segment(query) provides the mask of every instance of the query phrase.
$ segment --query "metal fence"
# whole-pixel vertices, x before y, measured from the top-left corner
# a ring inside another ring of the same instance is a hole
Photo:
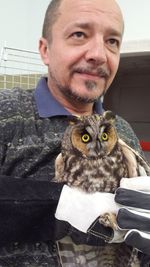
[[[27,50],[23,50],[14,48],[7,47],[3,47],[1,51],[0,58],[0,89],[6,89],[4,88],[10,89],[14,87],[20,87],[24,89],[28,89],[33,88],[35,87],[38,81],[41,76],[46,75],[47,71],[47,69],[42,63],[39,53]]]

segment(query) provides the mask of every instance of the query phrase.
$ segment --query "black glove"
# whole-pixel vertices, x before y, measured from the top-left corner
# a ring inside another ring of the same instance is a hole
[[[118,226],[122,229],[130,229],[125,236],[124,240],[127,244],[136,248],[145,254],[150,255],[150,177],[135,177],[137,178],[128,179],[128,184],[125,188],[121,188],[117,189],[115,199],[116,202],[122,205],[122,208],[120,208],[118,213],[117,220]],[[134,189],[136,190],[131,190]]]
[[[25,179],[3,176],[1,174],[0,179],[0,246],[12,242],[36,242],[54,240],[55,222],[55,218],[54,216],[60,194],[64,184],[51,183],[50,181]]]
[[[67,222],[58,220],[56,218],[55,233],[55,239],[58,240],[59,240],[66,236],[66,235],[71,237],[74,243],[78,245],[80,244],[84,244],[94,246],[104,246],[106,243],[107,242],[113,238],[113,231],[111,228],[107,227],[105,227],[99,223],[99,218],[97,218],[95,222],[92,224],[87,233],[81,232],[83,231],[78,230],[72,226]]]

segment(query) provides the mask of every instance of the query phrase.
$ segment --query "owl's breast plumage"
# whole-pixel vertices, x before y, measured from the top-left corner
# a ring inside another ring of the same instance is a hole
[[[104,192],[114,192],[119,185],[120,179],[123,177],[128,177],[128,171],[123,158],[122,153],[118,154],[118,150],[111,155],[106,156],[102,158],[94,158],[76,157],[75,155],[65,156],[65,165],[64,172],[62,176],[63,181],[67,182],[68,185],[78,187],[83,190],[87,192],[97,192],[95,191]]]

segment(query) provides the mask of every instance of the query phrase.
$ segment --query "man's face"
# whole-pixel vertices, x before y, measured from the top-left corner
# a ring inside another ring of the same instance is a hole
[[[47,60],[46,62],[49,71],[48,84],[51,90],[54,94],[58,93],[63,97],[78,101],[82,103],[89,103],[94,101],[104,94],[107,89],[110,85],[117,71],[120,57],[119,53],[123,30],[123,20],[119,9],[114,0],[63,0],[60,6],[58,19],[54,24],[52,30],[52,42],[48,46]]]

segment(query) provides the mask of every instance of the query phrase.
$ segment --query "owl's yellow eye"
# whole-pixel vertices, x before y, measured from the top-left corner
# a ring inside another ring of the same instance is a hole
[[[86,143],[90,141],[90,135],[88,134],[83,134],[81,138],[84,143]]]
[[[104,132],[102,133],[102,137],[101,137],[103,141],[107,141],[108,139],[108,134]]]

